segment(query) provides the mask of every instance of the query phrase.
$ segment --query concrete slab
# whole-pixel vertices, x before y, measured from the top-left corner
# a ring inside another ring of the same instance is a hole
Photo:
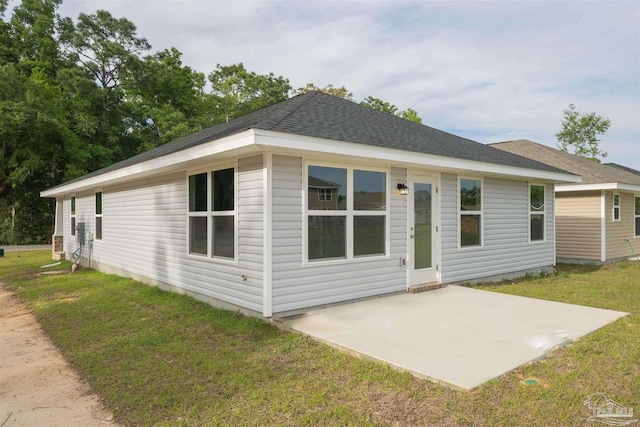
[[[521,365],[542,358],[549,349],[568,343],[628,314],[621,312],[515,296],[455,286],[449,286],[442,289],[418,294],[400,294],[314,310],[301,316],[283,320],[286,326],[338,347],[380,360],[418,375],[465,389],[472,389]]]

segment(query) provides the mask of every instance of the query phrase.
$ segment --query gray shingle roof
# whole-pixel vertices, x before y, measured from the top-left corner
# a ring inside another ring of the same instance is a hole
[[[464,138],[363,106],[353,102],[319,92],[313,91],[291,98],[287,100],[173,141],[161,146],[63,184],[65,185],[167,155],[252,128],[335,140],[435,155],[552,172],[565,172],[554,167],[525,158]]]
[[[638,175],[640,175],[640,171],[626,166],[615,163],[604,163],[605,165],[613,167],[624,170],[631,173]]]
[[[535,159],[555,167],[563,169],[582,177],[582,184],[619,183],[634,185],[640,185],[640,175],[635,174],[626,170],[603,164],[559,150],[527,140],[516,140],[490,144],[490,146],[522,156]]]

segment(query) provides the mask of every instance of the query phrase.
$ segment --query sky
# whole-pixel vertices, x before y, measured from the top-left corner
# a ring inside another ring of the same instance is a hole
[[[239,1],[229,2],[198,0],[64,0],[58,13],[76,19],[79,13],[93,13],[98,9],[106,9],[116,17],[126,17],[138,27],[138,35],[147,38],[155,52],[173,46],[182,52],[184,64],[208,75],[218,64],[227,65],[242,62],[248,70],[261,74],[272,73],[288,78],[295,89],[312,82],[321,87],[329,84],[348,87],[358,102],[370,95],[388,101],[401,109],[412,108],[417,110],[424,124],[483,143],[526,138],[550,146],[556,146],[564,109],[573,103],[578,111],[598,114],[611,119],[611,128],[602,138],[601,148],[610,154],[605,160],[640,169],[640,1],[396,1]]]

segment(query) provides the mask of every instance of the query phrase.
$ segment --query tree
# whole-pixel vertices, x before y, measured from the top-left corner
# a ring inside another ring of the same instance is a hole
[[[299,88],[293,91],[293,95],[297,95],[313,91],[317,91],[338,97],[351,101],[354,101],[352,92],[351,92],[344,86],[339,87],[335,87],[331,84],[328,85],[322,88],[317,87],[314,83],[306,83],[308,84],[304,87]]]
[[[395,105],[389,103],[377,98],[369,96],[363,100],[360,104],[392,115],[397,115],[398,109]]]
[[[69,58],[79,64],[91,74],[99,84],[102,92],[100,129],[103,133],[102,144],[107,146],[118,143],[118,132],[108,131],[110,123],[108,115],[114,104],[120,104],[122,94],[117,91],[126,75],[138,66],[141,53],[151,48],[146,39],[137,37],[135,24],[125,18],[116,19],[108,11],[98,10],[94,15],[79,14],[77,26],[68,18],[61,21],[63,30],[62,41],[67,50]],[[112,123],[118,127],[119,117],[115,117]]]
[[[596,113],[584,114],[576,110],[574,104],[570,104],[568,108],[563,111],[564,117],[561,123],[562,127],[561,131],[556,134],[558,141],[558,146],[562,151],[569,152],[569,147],[573,148],[573,154],[600,162],[599,156],[603,158],[607,156],[606,152],[600,150],[598,136],[606,133],[609,128],[611,123],[610,119],[594,114]]]
[[[394,105],[375,97],[369,96],[363,100],[360,104],[383,112],[407,119],[416,123],[421,124],[422,120],[418,115],[417,111],[410,108],[404,111],[398,111],[398,108]]]
[[[267,75],[259,75],[254,72],[247,71],[242,63],[222,67],[219,63],[215,70],[209,74],[208,78],[212,85],[212,95],[217,105],[218,115],[225,121],[276,103],[288,99],[288,93],[292,89],[287,78],[280,76],[276,77],[272,72]]]
[[[57,16],[55,12],[63,0],[22,0],[21,4],[14,8],[9,30],[12,38],[13,58],[28,74],[32,69],[37,68],[45,72],[47,76],[53,78],[60,60],[58,42],[56,32]]]
[[[177,49],[171,48],[146,57],[140,65],[139,69],[128,77],[126,100],[135,118],[133,132],[142,140],[138,152],[145,151],[156,146],[189,134],[213,124],[213,113],[204,90],[205,76],[182,63],[181,54]]]

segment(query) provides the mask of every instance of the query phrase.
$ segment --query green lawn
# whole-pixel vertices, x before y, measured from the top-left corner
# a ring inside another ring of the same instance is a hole
[[[546,360],[523,367],[470,392],[457,391],[392,370],[381,363],[360,360],[297,334],[283,332],[261,321],[211,307],[187,297],[166,293],[130,280],[86,270],[64,275],[40,275],[40,266],[50,262],[48,252],[8,253],[0,261],[0,277],[34,312],[45,330],[71,363],[115,413],[116,421],[126,425],[293,425],[525,425],[532,426],[585,425],[588,414],[582,403],[589,394],[600,392],[640,413],[640,263],[631,261],[600,268],[562,266],[555,276],[485,288],[494,291],[626,311],[632,314],[556,352]],[[537,385],[526,385],[524,379],[537,378]]]

